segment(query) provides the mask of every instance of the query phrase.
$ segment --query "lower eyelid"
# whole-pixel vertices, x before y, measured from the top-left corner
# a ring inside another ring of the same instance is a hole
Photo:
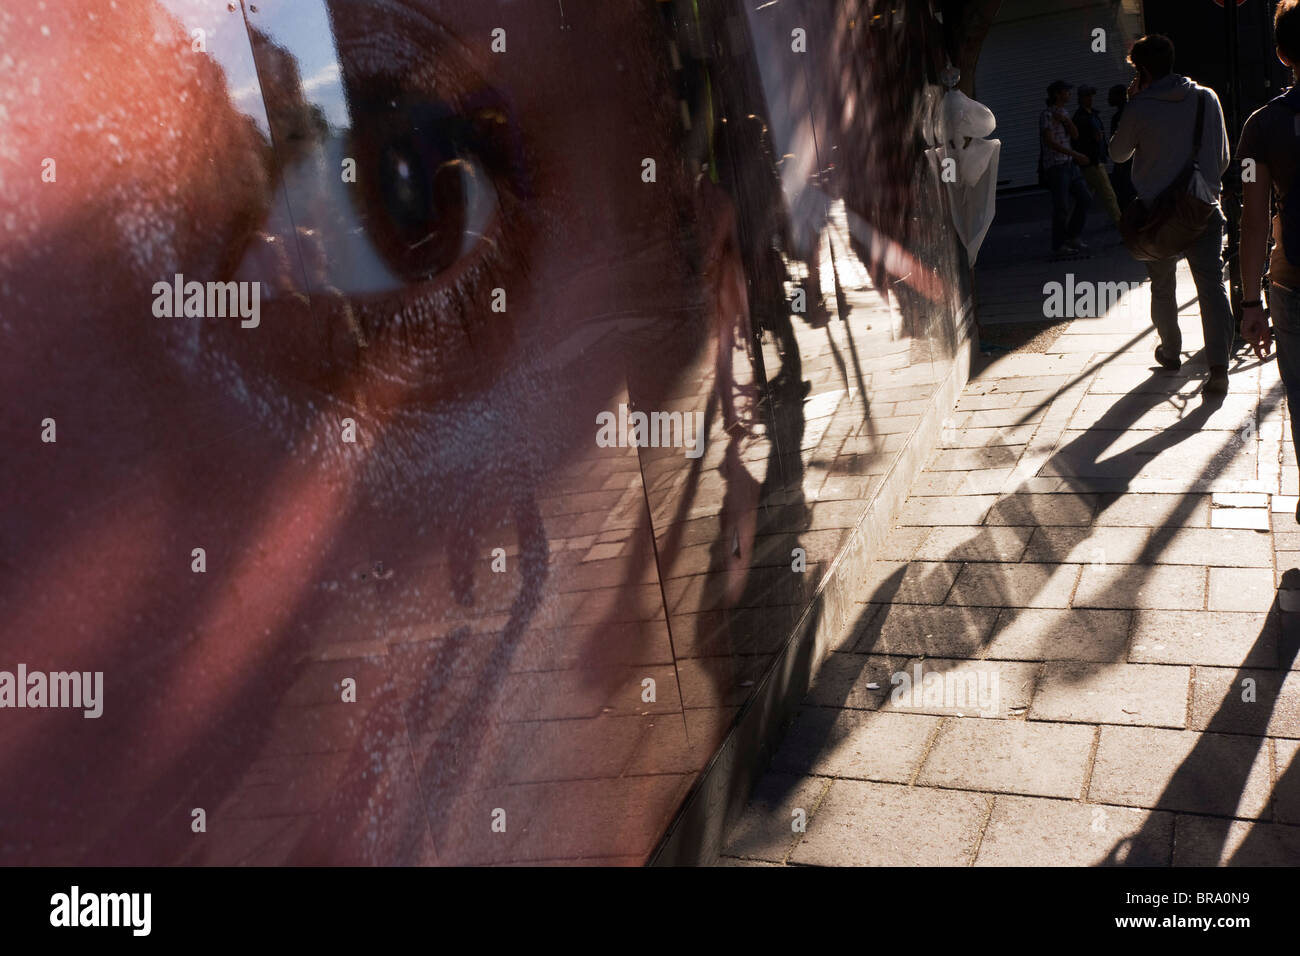
[[[368,298],[355,304],[357,315],[368,333],[377,338],[381,334],[404,354],[416,361],[408,371],[418,376],[422,359],[432,354],[435,361],[438,353],[451,347],[450,339],[464,339],[455,346],[475,348],[485,337],[481,330],[489,330],[488,338],[497,339],[490,321],[492,290],[505,287],[504,276],[518,272],[511,268],[509,252],[501,244],[493,243],[474,253],[475,258],[447,279],[409,285],[390,293]]]

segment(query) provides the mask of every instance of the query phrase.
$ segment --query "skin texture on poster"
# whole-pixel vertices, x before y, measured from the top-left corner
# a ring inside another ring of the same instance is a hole
[[[895,438],[946,374],[963,335],[969,290],[961,252],[930,163],[944,58],[942,27],[925,2],[783,3],[758,11],[727,2],[454,3],[423,0],[233,3],[190,0],[53,0],[0,18],[0,390],[3,394],[0,542],[0,670],[103,675],[98,717],[50,706],[0,709],[0,864],[644,862],[801,615],[899,445]],[[853,470],[828,470],[851,441]],[[851,428],[829,427],[835,409],[851,409]]]

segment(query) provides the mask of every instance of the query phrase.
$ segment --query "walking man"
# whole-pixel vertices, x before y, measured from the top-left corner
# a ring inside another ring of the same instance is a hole
[[[1176,180],[1189,163],[1199,103],[1204,102],[1199,167],[1217,201],[1221,178],[1229,162],[1226,128],[1220,103],[1215,92],[1173,72],[1174,51],[1172,40],[1162,35],[1147,35],[1135,42],[1128,59],[1136,74],[1129,88],[1129,100],[1110,146],[1110,156],[1119,163],[1132,158],[1132,185],[1147,206]],[[1151,318],[1161,340],[1154,357],[1163,368],[1178,369],[1183,362],[1176,293],[1176,270],[1179,259],[1186,257],[1197,289],[1209,373],[1203,392],[1208,395],[1226,395],[1228,388],[1227,368],[1233,336],[1233,321],[1224,285],[1222,251],[1226,220],[1218,204],[1204,232],[1179,256],[1146,263],[1151,279]]]
[[[1046,99],[1047,107],[1040,115],[1041,159],[1045,183],[1052,199],[1052,256],[1076,254],[1088,248],[1080,238],[1091,202],[1091,195],[1080,171],[1080,166],[1089,163],[1088,157],[1072,147],[1071,142],[1078,132],[1066,109],[1072,86],[1063,80],[1058,80],[1049,85]],[[1072,198],[1074,203],[1073,213],[1069,210]]]
[[[1093,109],[1093,99],[1097,89],[1089,85],[1079,86],[1077,96],[1079,105],[1072,119],[1077,131],[1073,144],[1074,149],[1087,157],[1088,163],[1082,166],[1082,174],[1094,197],[1100,200],[1113,223],[1118,225],[1122,214],[1104,164],[1109,160],[1107,145],[1108,141],[1102,117]]]

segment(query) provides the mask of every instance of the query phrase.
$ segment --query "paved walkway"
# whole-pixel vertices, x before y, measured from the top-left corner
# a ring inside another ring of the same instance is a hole
[[[744,817],[730,835],[722,863],[746,865],[1095,865],[1300,864],[1300,669],[1293,621],[1277,609],[1277,583],[1300,559],[1295,493],[1300,480],[1275,363],[1238,356],[1226,401],[1203,403],[1199,390],[1205,371],[1193,287],[1184,267],[1179,277],[1187,365],[1177,374],[1155,368],[1145,285],[1100,318],[1074,320],[1046,353],[997,357],[974,375],[862,591],[856,624],[828,658]]]

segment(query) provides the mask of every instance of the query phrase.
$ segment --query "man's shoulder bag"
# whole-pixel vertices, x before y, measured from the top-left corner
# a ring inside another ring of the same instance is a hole
[[[1125,245],[1131,254],[1140,261],[1154,261],[1181,256],[1205,230],[1217,206],[1217,200],[1213,190],[1205,180],[1199,166],[1206,102],[1205,93],[1199,93],[1191,158],[1171,185],[1148,204],[1139,197],[1134,198],[1123,212],[1119,228]]]

